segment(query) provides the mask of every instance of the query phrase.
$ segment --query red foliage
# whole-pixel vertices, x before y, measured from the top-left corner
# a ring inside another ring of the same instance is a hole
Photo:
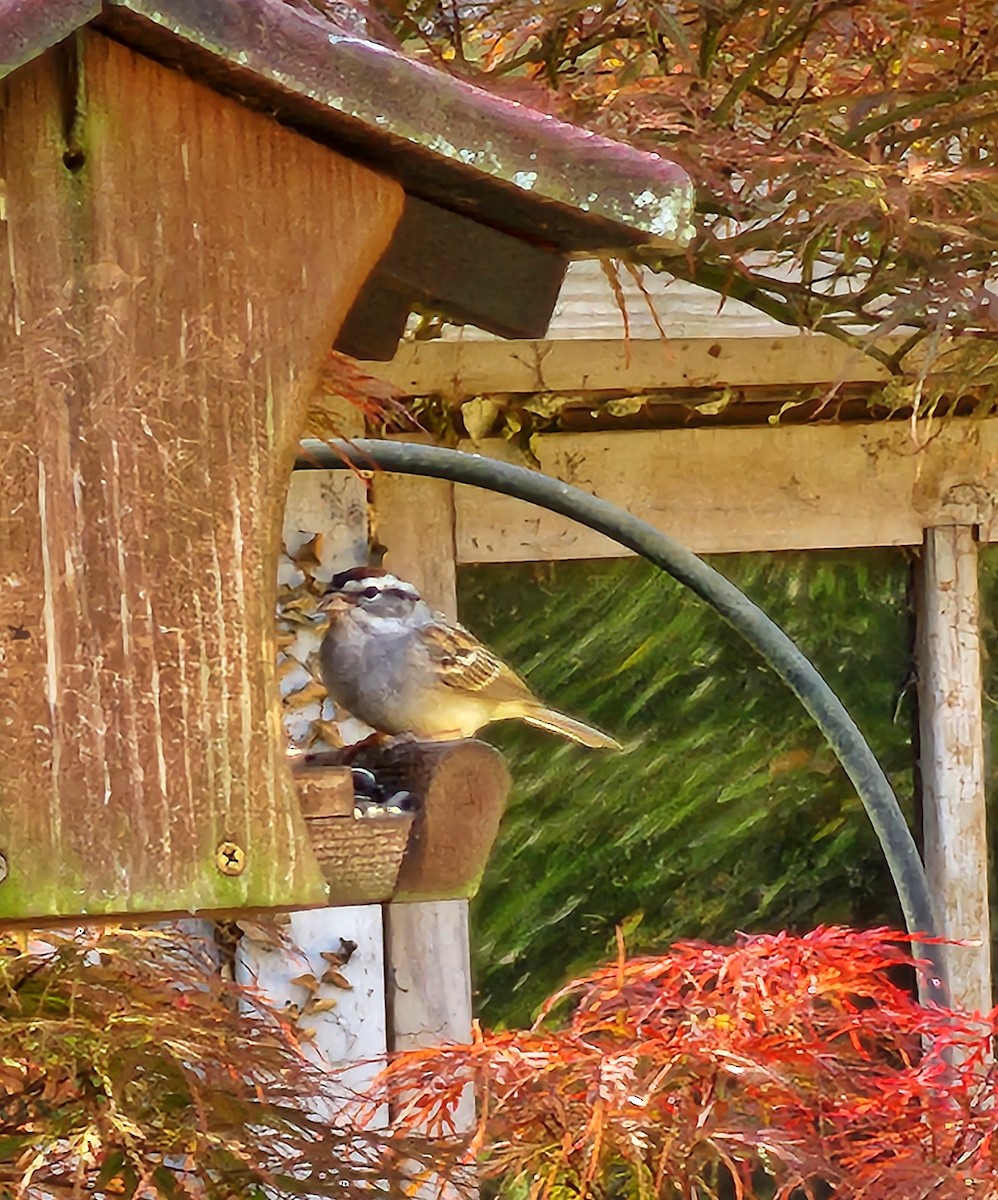
[[[778,320],[855,341],[857,328],[882,336],[904,332],[896,348],[866,346],[898,379],[887,399],[901,407],[993,383],[998,364],[998,304],[994,303],[998,194],[994,149],[998,132],[998,29],[991,0],[792,0],[774,4],[757,0],[476,0],[368,0],[394,27],[410,52],[430,52],[443,68],[617,138],[659,151],[685,166],[697,188],[696,236],[687,256],[646,256],[649,265],[747,303]],[[973,333],[940,357],[943,335]],[[924,362],[948,377],[925,389]]]
[[[471,1147],[480,1157],[482,1176],[529,1189],[531,1194],[780,1197],[824,1195],[869,1200],[998,1196],[996,1073],[990,1054],[998,1013],[984,1015],[921,1006],[908,987],[915,966],[904,934],[822,927],[810,934],[742,937],[733,948],[682,942],[663,955],[617,962],[571,983],[551,998],[531,1031],[477,1034],[472,1045],[410,1051],[393,1060],[382,1076],[405,1126],[452,1138],[452,1111],[469,1083],[477,1092],[480,1119]],[[570,1003],[572,1012],[561,1022],[554,1015]]]
[[[419,425],[409,412],[405,404],[402,391],[397,386],[369,374],[354,359],[336,351],[329,351],[319,383],[324,394],[344,399],[355,408],[371,423],[384,425],[390,429],[420,429]]]

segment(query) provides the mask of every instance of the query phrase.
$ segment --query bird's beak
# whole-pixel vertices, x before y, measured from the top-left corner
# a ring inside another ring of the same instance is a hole
[[[317,611],[322,612],[342,611],[347,605],[346,601],[340,593],[332,591],[323,595],[317,602]]]

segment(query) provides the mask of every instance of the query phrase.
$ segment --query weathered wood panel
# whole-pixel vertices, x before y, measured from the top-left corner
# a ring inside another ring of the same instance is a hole
[[[397,1051],[471,1041],[473,1017],[468,904],[464,899],[434,903],[394,904],[385,907],[385,930],[389,1050]],[[470,1130],[476,1117],[473,1089],[468,1086],[453,1116],[456,1130]]]
[[[374,537],[386,550],[384,566],[400,577],[414,583],[428,603],[452,619],[457,615],[456,584],[454,485],[442,480],[377,472],[372,483],[372,512]]]
[[[0,890],[0,917],[321,903],[325,889],[302,822],[284,752],[274,664],[275,577],[284,498],[309,392],[331,338],[398,218],[401,194],[394,184],[97,34],[86,33],[7,79],[2,98],[3,247],[0,251],[0,577],[0,650],[5,678],[0,704],[0,839],[10,870]],[[223,841],[239,847],[235,873],[224,874],[215,853]]]
[[[542,471],[614,502],[700,553],[906,545],[921,545],[925,528],[938,524],[979,524],[983,541],[998,537],[998,421],[950,420],[936,427],[920,446],[914,443],[908,423],[872,423],[771,428],[746,428],[542,435],[531,442]],[[595,558],[627,554],[622,547],[585,527],[519,501],[477,489],[458,487],[455,495],[457,561],[469,563]],[[466,446],[479,452],[509,459],[510,445],[498,439]]]
[[[437,341],[403,343],[390,363],[370,363],[370,372],[393,383],[410,395],[440,393],[456,402],[483,393],[528,392],[635,391],[677,388],[716,388],[728,385],[793,387],[838,383],[867,383],[887,380],[887,372],[874,359],[832,338],[817,334],[794,337],[736,337],[624,340]]]
[[[977,544],[970,526],[952,526],[927,529],[921,565],[918,654],[920,753],[926,869],[944,935],[977,944],[945,947],[954,1002],[972,1010],[988,1012],[992,1005],[988,889],[989,850],[986,814]]]
[[[236,962],[236,977],[240,982],[259,987],[275,1006],[288,1010],[316,1060],[324,1064],[358,1063],[341,1079],[347,1104],[371,1084],[386,1048],[384,945],[381,911],[377,905],[348,907],[292,913],[287,930],[288,943],[282,946],[259,937],[245,936],[240,940]],[[333,967],[338,979],[330,973],[331,962],[323,954],[347,959],[345,964]]]
[[[390,1049],[404,1050],[423,1046],[470,1040],[472,1016],[468,910],[466,900],[419,904],[391,905],[386,908],[386,939],[388,950],[388,995],[390,1007]]]

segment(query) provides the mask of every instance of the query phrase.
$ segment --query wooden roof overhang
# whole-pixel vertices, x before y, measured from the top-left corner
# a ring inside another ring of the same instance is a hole
[[[280,0],[43,0],[0,0],[0,78],[88,25],[241,100],[393,177],[406,189],[406,206],[391,243],[361,292],[339,334],[336,347],[359,358],[390,359],[412,308],[421,305],[508,338],[534,338],[544,336],[570,255],[629,251],[645,244],[678,251],[691,239],[692,187],[683,169],[665,158],[615,142],[491,94],[382,45],[344,32],[333,21]]]

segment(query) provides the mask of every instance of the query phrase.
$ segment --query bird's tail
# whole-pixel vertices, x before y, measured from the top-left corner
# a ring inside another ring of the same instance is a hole
[[[521,715],[524,721],[533,726],[559,735],[590,748],[622,750],[620,743],[610,735],[553,709],[539,707]]]

